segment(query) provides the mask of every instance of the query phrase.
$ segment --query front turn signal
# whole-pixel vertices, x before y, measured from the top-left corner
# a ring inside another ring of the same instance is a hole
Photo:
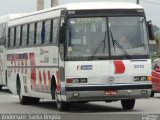
[[[147,77],[148,81],[152,81],[152,76],[149,76]]]

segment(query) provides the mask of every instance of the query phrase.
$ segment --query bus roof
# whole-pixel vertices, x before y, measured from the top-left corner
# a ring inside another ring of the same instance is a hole
[[[21,15],[18,17],[13,18],[8,21],[10,21],[9,24],[11,26],[13,26],[17,24],[24,24],[28,22],[33,22],[41,20],[48,19],[55,17],[59,17],[61,12],[61,10],[94,10],[115,9],[144,9],[141,6],[134,3],[120,2],[77,2],[75,3],[71,3],[63,5],[50,8],[43,10],[33,12],[22,15]]]
[[[23,17],[25,17],[38,14],[47,12],[51,11],[64,9],[69,10],[89,10],[104,9],[143,9],[143,7],[139,5],[134,3],[124,2],[78,2],[74,3],[71,3],[67,4],[54,7],[43,10],[32,12],[25,15],[20,16]]]
[[[142,9],[142,8],[141,6],[134,3],[124,2],[84,2],[80,3],[82,2],[78,2],[76,3],[72,3],[64,5],[62,6],[64,7],[68,10],[85,10],[100,9]]]
[[[16,14],[10,14],[2,16],[0,16],[0,23],[7,22],[11,19],[13,19],[21,16],[27,14],[25,13],[18,13]]]

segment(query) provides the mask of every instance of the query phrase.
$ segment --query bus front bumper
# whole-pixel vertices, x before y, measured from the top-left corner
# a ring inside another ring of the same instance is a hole
[[[150,97],[150,95],[152,87],[151,83],[140,83],[138,84],[121,84],[103,85],[77,85],[67,86],[65,89],[66,101],[101,101],[113,100],[130,99],[148,98]]]

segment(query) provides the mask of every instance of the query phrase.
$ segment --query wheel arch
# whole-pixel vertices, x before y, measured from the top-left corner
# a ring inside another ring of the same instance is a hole
[[[18,73],[16,76],[16,84],[17,94],[19,94],[18,85],[20,84],[21,84],[20,77]],[[20,89],[21,89],[21,88],[20,87]],[[21,85],[20,85],[20,86],[21,86]]]

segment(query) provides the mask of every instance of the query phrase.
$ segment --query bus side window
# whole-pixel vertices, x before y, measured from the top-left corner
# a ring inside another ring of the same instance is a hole
[[[9,49],[10,43],[10,38],[11,28],[9,28],[8,31],[8,36],[7,45],[6,45]]]
[[[20,43],[21,33],[21,28],[22,27],[18,26],[16,28],[16,35],[15,39],[16,37],[15,42],[15,47],[19,47]]]
[[[51,20],[47,20],[46,22],[45,20],[45,35],[44,44],[49,44],[50,43],[51,35]]]
[[[22,28],[22,46],[26,46],[27,42],[27,31],[28,25],[23,25]]]
[[[0,24],[0,45],[5,45],[6,43],[6,23],[2,23],[4,24]]]
[[[14,43],[15,33],[15,28],[13,26],[10,30],[10,34],[9,45],[8,47],[11,47],[9,48],[13,47]]]
[[[59,18],[55,18],[53,21],[52,30],[52,43],[56,43],[58,40],[58,32],[59,28],[58,30],[59,26]]]
[[[42,32],[44,31],[42,31],[43,27],[42,29],[43,25],[42,27],[42,22],[38,22],[37,24],[36,37],[36,45],[40,45],[42,43],[44,35],[43,37],[44,32],[43,34]],[[45,24],[44,22],[43,24]]]
[[[35,31],[35,23],[33,23],[29,25],[29,45],[34,45]]]

